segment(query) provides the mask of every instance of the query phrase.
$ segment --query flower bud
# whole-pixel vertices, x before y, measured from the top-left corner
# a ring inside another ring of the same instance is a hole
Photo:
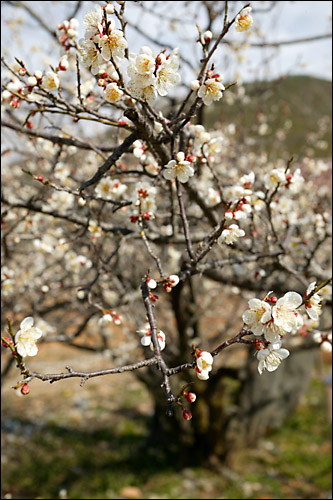
[[[191,411],[190,411],[187,409],[184,410],[182,415],[185,420],[190,420],[192,419],[192,415]]]
[[[199,80],[193,80],[192,82],[191,80],[190,86],[193,91],[197,91],[200,87],[201,85]]]
[[[172,287],[174,287],[179,283],[179,279],[178,275],[170,275],[168,278],[168,280],[170,283]]]
[[[157,284],[155,280],[148,277],[147,280],[147,286],[151,289],[155,289],[157,286]]]
[[[109,3],[108,3],[105,8],[105,12],[108,14],[113,14],[115,12],[115,8],[114,5],[113,5]]]
[[[185,156],[184,152],[178,152],[176,156],[177,161],[180,162],[184,161],[185,160]]]
[[[28,395],[30,393],[30,389],[28,384],[26,383],[22,385],[21,389],[21,393],[24,395]]]
[[[194,403],[196,400],[196,394],[193,392],[186,393],[188,392],[184,393],[185,397],[190,403]]]
[[[30,76],[27,80],[28,85],[31,87],[33,87],[37,85],[37,78],[34,76]]]
[[[209,30],[205,31],[203,35],[204,39],[204,40],[206,44],[210,42],[213,37],[213,33]]]
[[[13,343],[12,342],[10,338],[8,337],[6,337],[6,339],[5,337],[3,341],[2,339],[2,346],[5,348],[9,347],[9,344]]]

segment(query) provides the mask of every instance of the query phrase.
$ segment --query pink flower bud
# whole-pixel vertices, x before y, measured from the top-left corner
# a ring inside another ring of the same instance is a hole
[[[185,420],[191,420],[192,418],[192,413],[187,409],[184,410],[182,415]]]
[[[28,395],[30,393],[30,389],[28,384],[26,383],[22,385],[21,389],[21,393],[24,395]]]
[[[190,392],[188,393],[184,393],[186,399],[191,403],[195,402],[196,400],[196,394],[194,392]]]
[[[12,342],[10,338],[8,337],[7,337],[3,340],[2,341],[2,345],[5,349],[6,348],[10,346],[7,344],[12,344]]]

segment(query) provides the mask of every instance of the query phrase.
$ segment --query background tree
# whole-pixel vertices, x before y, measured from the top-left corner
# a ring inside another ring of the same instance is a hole
[[[8,332],[3,337],[3,345],[11,352],[5,373],[15,361],[22,374],[16,388],[28,394],[31,380],[55,381],[79,376],[82,387],[89,378],[133,371],[154,397],[155,409],[149,442],[179,452],[196,459],[226,458],[238,444],[250,443],[271,426],[280,425],[306,387],[316,346],[331,349],[329,319],[319,313],[322,298],[330,295],[330,189],[320,181],[329,163],[301,154],[296,157],[283,147],[291,124],[286,120],[274,133],[274,147],[269,151],[262,149],[264,137],[272,134],[271,117],[263,111],[273,83],[261,84],[260,103],[253,128],[226,120],[214,128],[214,106],[237,102],[244,111],[252,104],[236,79],[227,80],[221,73],[228,66],[227,49],[239,55],[245,38],[235,46],[228,40],[229,35],[243,37],[253,29],[254,10],[237,2],[200,2],[200,18],[171,13],[164,19],[175,26],[191,25],[191,43],[196,47],[197,57],[157,39],[127,15],[127,7],[134,8],[131,1],[88,6],[88,2],[72,2],[73,11],[56,28],[27,3],[5,2],[12,7],[21,7],[60,47],[58,62],[41,72],[19,57],[13,62],[3,58],[3,127],[17,134],[4,152],[2,205],[3,299]],[[60,373],[37,373],[25,357],[37,355],[37,343],[63,342],[84,349],[108,353],[112,367],[94,372],[68,367]],[[135,7],[161,20],[164,4],[139,3]],[[323,141],[331,124],[327,119],[320,122],[311,142]],[[129,46],[129,28],[148,39],[140,46]],[[111,323],[115,329],[114,339],[106,333]],[[82,8],[83,24],[76,19]],[[194,5],[184,2],[182,10]]]

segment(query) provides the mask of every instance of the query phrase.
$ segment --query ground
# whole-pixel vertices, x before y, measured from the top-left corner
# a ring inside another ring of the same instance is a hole
[[[131,373],[96,378],[87,381],[84,387],[80,387],[80,379],[73,379],[52,384],[35,380],[30,384],[31,394],[19,397],[11,387],[19,379],[14,366],[3,383],[2,402],[2,498],[166,498],[327,498],[331,489],[331,426],[326,409],[325,386],[322,380],[324,374],[330,370],[331,358],[318,359],[310,388],[285,426],[260,440],[257,447],[239,452],[232,468],[220,466],[178,468],[175,463],[147,448],[144,441],[152,412],[152,403],[146,391]],[[95,354],[78,352],[69,347],[41,345],[39,356],[28,361],[29,365],[39,372],[62,371],[68,363],[75,369],[93,370],[109,366],[109,361]]]

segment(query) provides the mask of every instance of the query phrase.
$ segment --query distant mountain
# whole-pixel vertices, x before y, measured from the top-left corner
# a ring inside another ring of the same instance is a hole
[[[314,157],[331,158],[332,151],[332,82],[305,76],[290,76],[280,80],[260,82],[245,84],[240,87],[236,85],[226,91],[223,99],[210,108],[206,108],[204,124],[211,126],[217,122],[226,124],[234,122],[240,135],[245,140],[250,132],[256,139],[253,147],[265,149],[272,154],[277,153],[281,148],[281,143],[276,140],[276,136],[283,138],[283,148],[290,156],[294,154],[299,155],[305,154],[309,147],[313,149]],[[324,149],[325,141],[328,147]]]

